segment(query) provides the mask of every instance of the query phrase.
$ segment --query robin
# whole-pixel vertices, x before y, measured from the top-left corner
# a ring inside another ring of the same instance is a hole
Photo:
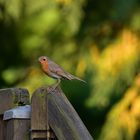
[[[67,72],[57,64],[51,60],[49,60],[51,59],[45,56],[40,56],[42,57],[39,57],[38,61],[40,62],[42,69],[44,72],[46,74],[50,77],[56,79],[57,79],[56,88],[61,81],[61,79],[67,80],[71,80],[75,79],[86,83],[85,81]]]

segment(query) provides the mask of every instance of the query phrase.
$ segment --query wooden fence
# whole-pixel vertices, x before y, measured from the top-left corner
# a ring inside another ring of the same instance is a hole
[[[30,100],[28,90],[21,88],[17,88],[1,89],[0,92],[0,140],[93,140],[93,139],[83,123],[71,104],[63,93],[60,87],[59,87],[52,91],[50,87],[41,87],[34,92],[30,102]]]

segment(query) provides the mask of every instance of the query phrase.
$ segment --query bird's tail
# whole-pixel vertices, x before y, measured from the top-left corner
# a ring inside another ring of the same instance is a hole
[[[68,73],[64,73],[66,74],[65,78],[69,80],[71,80],[75,79],[85,83],[87,83],[87,82],[80,78]]]
[[[75,77],[73,78],[82,82],[87,83],[86,81],[78,77]]]

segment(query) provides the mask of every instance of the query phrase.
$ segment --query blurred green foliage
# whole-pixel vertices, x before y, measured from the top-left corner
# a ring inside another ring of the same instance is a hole
[[[87,84],[85,85],[76,81],[68,82],[70,81],[62,82],[61,85],[63,89],[79,114],[92,135],[98,140],[140,140],[140,134],[140,72],[140,43],[139,39],[140,35],[140,1],[136,0],[93,0],[42,0],[38,1],[32,0],[0,0],[0,87],[3,88],[17,86],[28,88],[31,93],[37,88],[42,85],[51,84],[55,81],[43,74],[38,65],[37,58],[41,55],[46,55],[50,57],[59,64],[66,70],[86,80]]]

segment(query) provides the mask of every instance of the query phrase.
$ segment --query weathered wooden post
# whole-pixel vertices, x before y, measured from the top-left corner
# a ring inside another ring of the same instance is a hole
[[[5,129],[6,125],[4,121],[3,120],[3,115],[0,115],[0,140],[5,140],[6,133],[5,135],[6,132]]]
[[[19,106],[20,105],[24,105],[29,104],[29,94],[27,90],[22,88],[10,88],[6,89],[1,89],[0,92],[0,140],[19,140],[17,137],[11,137],[15,135],[12,133],[17,133],[17,131],[16,132],[12,130],[15,130],[15,129],[12,129],[15,127],[18,131],[21,127],[19,126],[21,126],[18,120],[14,122],[10,120],[9,121],[3,120],[3,118],[5,111],[6,111]],[[20,140],[21,140],[23,139],[20,138]]]
[[[21,106],[5,111],[3,119],[4,120],[6,121],[6,139],[4,140],[29,140],[30,138],[29,132],[30,128],[30,119],[31,109],[30,105],[24,105],[26,106]]]
[[[54,140],[56,139],[53,133],[53,131],[52,133],[48,124],[48,112],[47,103],[45,99],[46,99],[47,94],[45,93],[47,93],[45,88],[40,88],[36,90],[33,94],[31,102],[32,111],[31,112],[31,138],[32,140],[36,139],[43,140],[50,140],[50,139]]]
[[[60,88],[61,87],[58,87],[54,90],[51,89],[51,87],[42,87],[34,92],[32,100],[32,115],[31,119],[32,139],[37,138],[39,138],[39,134],[41,135],[44,131],[44,134],[42,138],[47,138],[47,132],[49,131],[48,129],[50,126],[56,136],[55,138],[59,140],[93,140],[93,139],[83,123],[78,115]],[[39,130],[35,130],[38,128],[39,128]]]

